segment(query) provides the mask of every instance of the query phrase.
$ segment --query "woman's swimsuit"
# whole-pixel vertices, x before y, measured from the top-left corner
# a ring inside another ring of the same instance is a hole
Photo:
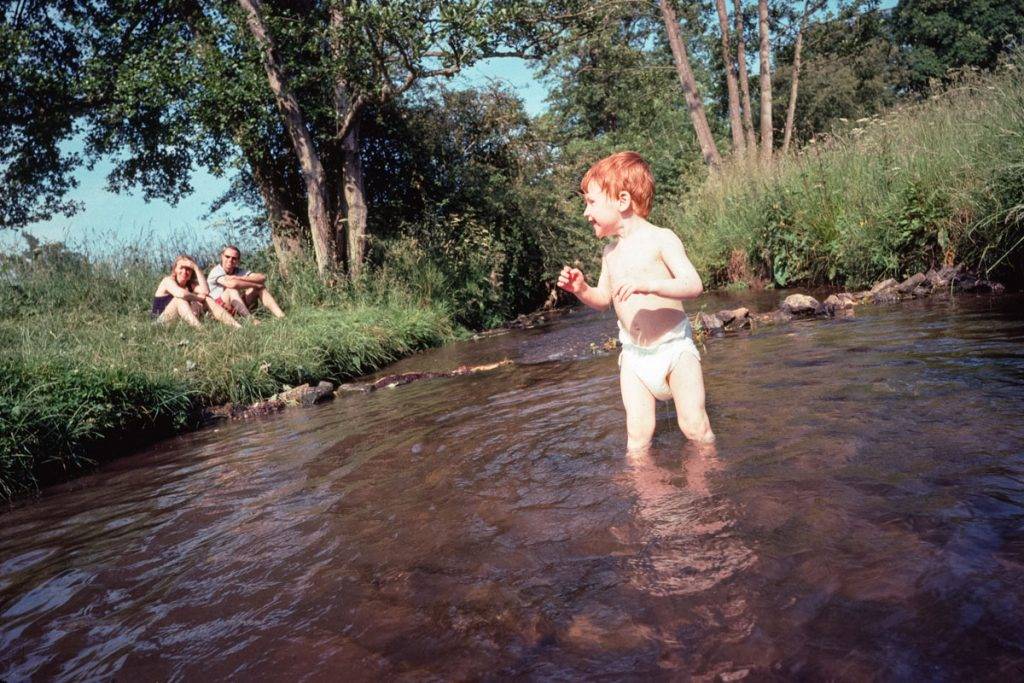
[[[174,295],[168,294],[163,296],[155,296],[152,303],[151,314],[151,318],[159,318],[170,303]]]
[[[667,400],[672,397],[671,389],[668,383],[668,377],[682,353],[691,354],[699,363],[700,354],[693,340],[692,328],[688,318],[684,316],[681,322],[661,338],[655,345],[648,347],[635,344],[626,329],[619,323],[619,338],[622,348],[619,358],[619,366],[632,371],[658,400]]]

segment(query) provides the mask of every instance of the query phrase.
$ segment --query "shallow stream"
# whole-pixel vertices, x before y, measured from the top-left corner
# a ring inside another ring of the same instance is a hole
[[[790,324],[710,341],[703,356],[709,415],[719,438],[717,455],[700,454],[682,441],[669,404],[660,405],[655,449],[649,457],[627,457],[615,355],[595,355],[589,346],[614,334],[613,317],[574,312],[544,327],[463,343],[410,358],[387,372],[447,369],[508,359],[514,363],[481,374],[429,380],[174,438],[0,514],[0,679],[98,680],[264,678],[291,680],[572,678],[701,679],[1021,679],[1024,661],[1024,298],[1006,295],[859,308],[852,319]],[[705,300],[710,312],[744,301]],[[778,294],[766,294],[750,308],[767,309]]]

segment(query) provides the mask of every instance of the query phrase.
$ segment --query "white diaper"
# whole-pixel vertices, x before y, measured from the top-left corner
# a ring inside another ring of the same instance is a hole
[[[682,321],[653,346],[648,347],[636,345],[624,327],[619,321],[619,338],[622,348],[619,358],[619,365],[635,373],[657,400],[669,400],[672,396],[668,377],[682,353],[690,353],[700,362],[700,354],[693,340],[692,328],[688,318],[684,317]]]

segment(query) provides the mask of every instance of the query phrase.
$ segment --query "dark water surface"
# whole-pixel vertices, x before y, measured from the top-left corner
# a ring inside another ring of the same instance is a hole
[[[654,453],[627,459],[615,355],[593,356],[588,347],[615,332],[612,317],[572,314],[543,329],[514,333],[424,354],[398,367],[438,369],[510,358],[516,363],[488,373],[419,383],[176,438],[0,515],[0,679],[407,679],[580,678],[913,680],[1020,679],[1024,670],[1024,298],[924,302],[859,310],[854,319],[789,325],[708,343],[704,364],[712,423],[719,436],[717,455],[701,455],[683,443],[668,403],[660,407]]]

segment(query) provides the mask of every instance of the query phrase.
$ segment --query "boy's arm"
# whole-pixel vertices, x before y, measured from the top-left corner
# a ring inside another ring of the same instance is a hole
[[[665,298],[681,300],[695,298],[704,291],[700,278],[692,264],[687,257],[680,239],[676,234],[668,230],[662,230],[658,237],[660,256],[672,275],[670,279],[641,280],[624,283],[618,287],[615,294],[616,298],[623,300],[631,294],[654,294]]]
[[[606,310],[611,302],[610,282],[607,275],[604,256],[602,256],[602,267],[598,282],[594,288],[588,285],[582,272],[577,268],[564,267],[558,281],[560,287],[576,295],[581,302],[590,307],[600,310]]]

